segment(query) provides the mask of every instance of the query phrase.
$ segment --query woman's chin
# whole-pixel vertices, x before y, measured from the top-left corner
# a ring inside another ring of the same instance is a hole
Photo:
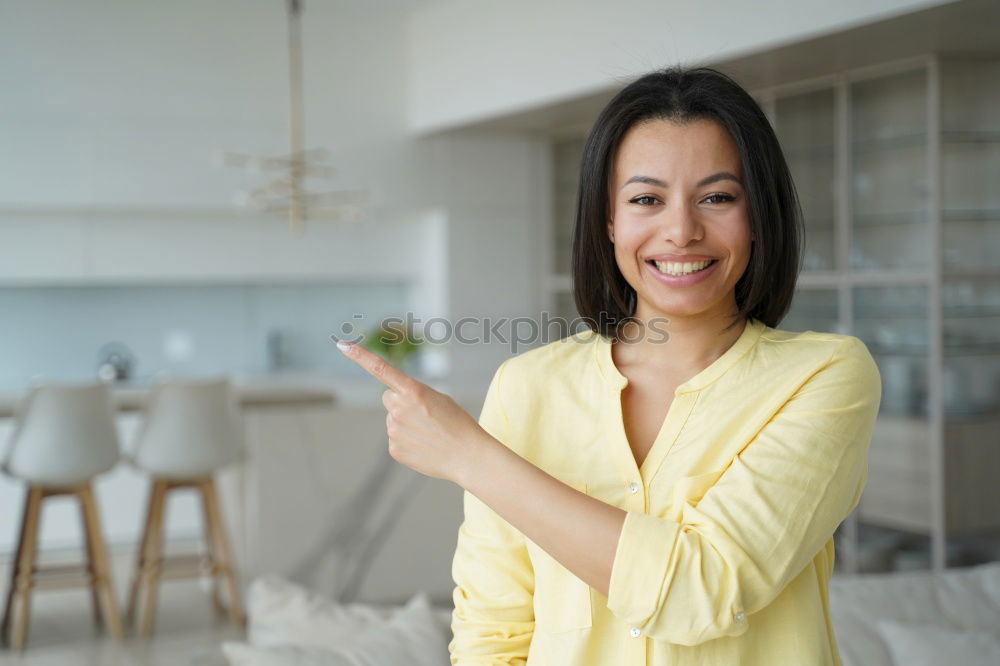
[[[661,300],[650,302],[645,312],[651,313],[651,317],[660,317],[668,319],[695,319],[709,316],[717,303],[704,299],[678,298],[680,299]]]

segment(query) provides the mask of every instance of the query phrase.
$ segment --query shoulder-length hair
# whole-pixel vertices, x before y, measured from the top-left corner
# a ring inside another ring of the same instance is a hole
[[[789,310],[801,262],[803,232],[801,207],[780,144],[765,114],[750,94],[727,75],[708,67],[689,69],[676,66],[646,74],[617,93],[599,115],[586,140],[581,163],[571,266],[576,307],[589,328],[606,337],[617,339],[620,327],[634,315],[637,294],[619,271],[606,229],[611,213],[609,190],[614,157],[619,143],[629,129],[644,121],[660,119],[683,123],[704,119],[717,121],[733,138],[741,159],[752,241],[748,266],[734,288],[738,311],[730,326],[752,317],[774,328]]]

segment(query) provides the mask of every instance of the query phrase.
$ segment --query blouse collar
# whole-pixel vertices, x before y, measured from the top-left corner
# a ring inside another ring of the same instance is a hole
[[[721,376],[743,357],[757,341],[766,327],[762,322],[751,317],[747,321],[743,331],[731,347],[712,363],[690,379],[678,386],[675,393],[680,393],[700,390]],[[593,331],[595,361],[604,380],[614,388],[622,389],[628,384],[628,380],[619,370],[613,361],[612,352],[612,340]]]

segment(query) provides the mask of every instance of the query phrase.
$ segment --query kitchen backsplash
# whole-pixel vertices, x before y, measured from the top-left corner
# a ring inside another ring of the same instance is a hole
[[[354,377],[358,370],[337,351],[329,335],[341,335],[341,326],[347,321],[365,329],[384,317],[403,315],[411,302],[409,284],[392,282],[371,284],[322,283],[269,285],[168,285],[0,288],[0,308],[7,322],[0,329],[0,389],[20,389],[36,376],[59,380],[78,380],[96,377],[100,349],[110,342],[123,343],[132,355],[131,378],[141,382],[162,371],[183,375],[206,375],[218,373],[261,373],[281,371],[311,371]]]

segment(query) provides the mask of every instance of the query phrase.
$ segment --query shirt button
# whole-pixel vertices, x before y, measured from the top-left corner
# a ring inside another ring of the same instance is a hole
[[[745,613],[743,612],[738,612],[738,613],[734,615],[734,619],[738,622],[743,622],[745,619]]]
[[[632,627],[630,630],[630,635],[633,637],[639,637],[641,633],[640,629],[636,627]]]
[[[631,482],[628,487],[629,491],[634,494],[638,492],[639,488],[639,485],[635,482]]]

